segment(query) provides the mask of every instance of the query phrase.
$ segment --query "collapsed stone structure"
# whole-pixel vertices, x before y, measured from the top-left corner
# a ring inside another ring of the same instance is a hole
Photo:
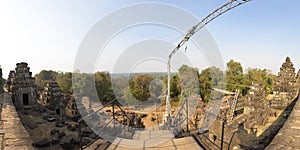
[[[35,104],[37,104],[36,87],[35,83],[34,85],[35,79],[36,78],[32,77],[32,72],[30,72],[30,67],[28,67],[28,64],[24,62],[20,62],[22,63],[17,63],[16,66],[15,71],[11,71],[9,77],[8,82],[12,95],[12,99],[17,109],[23,109],[24,106],[31,106]]]
[[[230,128],[226,123],[225,123],[224,127],[222,124],[224,123],[220,120],[216,120],[212,122],[208,129],[208,132],[203,134],[202,137],[201,141],[204,147],[208,149],[219,149],[222,141],[222,131],[224,134],[223,149],[229,149],[240,148],[241,142],[241,140],[237,133],[236,135],[235,133],[235,129]],[[207,136],[207,138],[203,137],[206,136]]]
[[[60,108],[59,106],[62,101],[62,94],[60,90],[60,88],[57,82],[53,81],[48,83],[47,83],[45,87],[40,96],[40,104],[47,107],[51,110],[55,110],[59,114]]]
[[[224,97],[222,101],[223,102],[222,106],[223,106],[221,110],[222,114],[222,118],[226,119],[228,123],[231,123],[232,119],[238,115],[240,115],[241,111],[242,113],[244,109],[244,101],[242,99],[242,95],[238,92],[234,92],[236,93],[233,93]]]
[[[265,91],[263,85],[259,83],[252,83],[251,87],[250,85],[249,93],[246,98],[244,110],[244,114],[250,114],[250,112],[257,111],[255,110],[263,108],[268,105],[267,104],[267,103],[265,95]]]
[[[294,66],[289,57],[287,57],[285,62],[283,63],[277,78],[276,77],[275,83],[273,88],[274,98],[272,101],[272,107],[276,108],[281,109],[287,106],[290,102],[292,100],[295,98],[299,87],[299,84],[297,83],[297,79]],[[297,76],[299,77],[299,71]]]
[[[67,102],[66,109],[65,107],[66,115],[67,117],[72,118],[78,117],[80,115],[78,110],[77,107],[74,96],[70,95],[65,95],[64,98],[65,102]]]
[[[11,70],[8,77],[6,84],[7,84],[8,92],[10,92],[11,93],[14,86],[13,83],[14,83],[15,75],[15,71],[13,70]]]
[[[245,124],[246,128],[252,129],[251,128],[255,125],[264,125],[266,124],[268,120],[268,116],[270,113],[270,103],[266,100],[264,86],[260,83],[252,83],[252,86],[250,86],[249,93],[247,96],[247,98],[245,101],[244,114],[245,114],[249,115],[246,123]]]

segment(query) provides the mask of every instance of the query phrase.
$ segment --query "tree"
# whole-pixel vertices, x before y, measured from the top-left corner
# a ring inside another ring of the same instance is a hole
[[[265,94],[269,94],[272,93],[273,89],[272,89],[274,82],[276,76],[272,74],[269,70],[265,69],[261,70],[261,69],[254,68],[256,69],[249,69],[245,75],[244,80],[244,84],[248,85],[249,86],[253,84],[251,83],[257,83],[262,84],[264,88]]]
[[[115,98],[112,87],[111,78],[110,74],[107,72],[96,72],[95,75],[95,83],[98,96],[101,102],[108,102],[112,100]]]
[[[139,74],[135,75],[130,83],[130,90],[133,96],[138,100],[144,102],[142,101],[147,101],[147,99],[151,96],[149,88],[150,83],[153,79],[153,76],[146,74]]]
[[[74,82],[73,83],[72,81],[73,85],[74,96],[78,98],[79,99],[81,99],[86,96],[91,100],[96,100],[97,98],[97,93],[95,89],[95,85],[94,74],[80,73],[73,73],[73,74],[72,78]]]
[[[161,80],[153,80],[150,85],[149,88],[151,96],[155,97],[156,98],[162,95],[163,85],[160,81]]]
[[[58,84],[59,85],[62,92],[68,94],[69,94],[73,93],[72,80],[72,75],[74,75],[70,72],[66,72],[66,73],[61,72],[56,75],[56,80]]]
[[[181,85],[179,77],[179,76],[177,73],[175,74],[172,76],[171,75],[170,84],[170,95],[171,101],[173,101],[178,102],[180,98],[181,89]],[[167,75],[164,80],[165,86],[166,88],[167,86]],[[167,93],[167,90],[166,91]]]
[[[59,86],[61,91],[64,93],[72,94],[72,73],[70,72],[65,72],[67,73],[62,72],[58,72],[50,70],[42,70],[40,73],[35,75],[35,84],[36,84],[39,91],[43,90],[47,83],[51,81],[55,81],[57,82]]]
[[[200,86],[200,95],[203,101],[205,102],[209,102],[211,95],[211,91],[213,87],[217,87],[221,88],[223,87],[220,87],[224,78],[223,72],[218,68],[214,67],[211,67],[204,70],[202,70],[199,76]]]
[[[198,70],[195,68],[189,67],[186,65],[182,65],[179,69],[179,75],[181,86],[181,92],[180,101],[183,102],[188,99],[188,98],[192,96],[196,96],[200,95],[200,91],[199,78],[198,79],[199,75]]]
[[[46,85],[47,83],[51,81],[55,81],[56,79],[56,77],[58,73],[54,71],[50,70],[42,70],[40,73],[35,75],[35,83],[37,86],[38,91],[44,90],[43,89]]]
[[[173,98],[175,102],[179,101],[181,92],[181,83],[179,77],[179,75],[177,74],[173,76],[170,80],[170,98]]]
[[[243,69],[240,63],[232,60],[231,60],[227,63],[226,78],[226,89],[230,91],[233,91],[237,88],[242,90],[242,92],[245,92],[245,87],[243,85]]]
[[[128,85],[129,84],[126,78],[127,77],[121,76],[111,76],[113,77],[112,80],[112,84],[113,92],[114,96],[118,99],[119,103],[121,100],[121,102],[124,100],[123,95],[124,97],[124,93],[127,89],[130,93]],[[127,97],[128,99],[128,96]]]
[[[125,100],[125,103],[130,106],[137,106],[139,103],[139,101],[134,97],[130,91],[130,90],[131,89],[127,88],[123,90],[123,94],[124,93],[122,97],[123,100]]]

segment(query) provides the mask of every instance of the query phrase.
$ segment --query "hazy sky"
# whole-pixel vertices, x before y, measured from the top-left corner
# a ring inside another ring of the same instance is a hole
[[[6,79],[10,69],[13,70],[17,62],[27,62],[31,68],[31,71],[35,74],[42,70],[68,71],[72,71],[76,54],[80,44],[86,34],[99,20],[120,8],[138,3],[151,2],[159,2],[174,5],[183,9],[200,19],[216,8],[228,0],[215,0],[211,1],[205,0],[155,0],[150,1],[144,0],[75,0],[71,1],[53,0],[0,0],[0,64],[3,70],[4,76]],[[245,70],[250,67],[267,68],[277,73],[286,56],[290,56],[297,71],[300,66],[300,16],[300,0],[253,0],[252,2],[239,7],[224,15],[218,18],[210,24],[207,27],[217,44],[225,63],[231,59],[241,62]],[[95,65],[101,69],[111,71],[115,62],[113,57],[121,55],[117,49],[125,45],[127,41],[133,40],[137,41],[151,31],[156,33],[148,38],[161,38],[157,35],[166,35],[162,39],[170,42],[174,44],[179,40],[180,34],[163,29],[156,26],[141,26],[134,29],[126,35],[126,32],[116,38],[116,42],[108,45],[108,49],[105,53],[105,58],[113,58],[104,60],[103,65],[100,63]],[[145,62],[143,66],[136,66],[136,71],[162,71],[161,69],[153,70],[153,67],[160,64]],[[189,49],[187,55],[192,55],[201,61],[203,56],[194,54],[192,49]],[[196,67],[203,69],[201,65]],[[162,61],[160,65],[165,65]]]

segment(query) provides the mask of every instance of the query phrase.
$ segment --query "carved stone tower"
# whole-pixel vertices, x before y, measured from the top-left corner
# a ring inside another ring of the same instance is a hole
[[[30,67],[28,67],[28,64],[24,62],[22,62],[16,64],[15,72],[14,73],[10,72],[13,74],[13,78],[11,79],[13,80],[12,85],[13,85],[12,90],[12,94],[15,105],[17,109],[22,109],[25,107],[29,107],[35,104],[37,104],[36,93],[36,85],[34,84],[35,78],[32,77],[32,72],[30,72]]]

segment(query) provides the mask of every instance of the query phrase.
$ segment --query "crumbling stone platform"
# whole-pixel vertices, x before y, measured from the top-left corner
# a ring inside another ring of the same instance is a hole
[[[0,97],[0,106],[2,107],[1,116],[1,122],[0,135],[2,135],[1,142],[2,144],[1,149],[8,150],[32,150],[34,149],[31,144],[32,144],[32,141],[29,134],[25,129],[20,119],[14,105],[13,106],[12,100],[8,93],[3,93]]]

